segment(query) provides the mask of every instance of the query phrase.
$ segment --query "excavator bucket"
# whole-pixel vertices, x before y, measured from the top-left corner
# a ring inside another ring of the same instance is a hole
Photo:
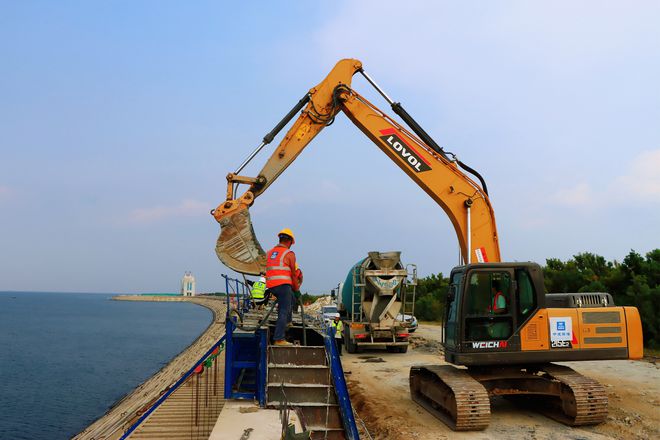
[[[258,275],[265,272],[266,255],[256,237],[247,206],[243,206],[237,210],[232,212],[226,216],[219,219],[221,231],[216,244],[216,253],[221,262],[231,269],[237,272],[250,275]]]

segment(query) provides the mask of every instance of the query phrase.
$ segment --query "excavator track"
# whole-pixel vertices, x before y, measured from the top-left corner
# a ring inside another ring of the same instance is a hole
[[[460,369],[450,365],[436,366],[432,365],[412,367],[410,371],[410,386],[412,398],[455,431],[482,430],[488,426],[490,419],[490,396],[501,396],[530,405],[546,416],[570,426],[595,425],[606,420],[608,413],[608,399],[604,387],[596,381],[584,376],[568,367],[552,364],[535,366],[483,367],[472,369]]]
[[[410,386],[412,399],[444,422],[453,430],[460,431],[483,430],[490,424],[490,404],[488,392],[481,384],[470,376],[467,370],[459,369],[449,365],[428,365],[426,366],[413,366],[410,371]]]
[[[562,385],[558,402],[555,398],[556,405],[543,405],[542,413],[547,416],[560,422],[571,426],[592,425],[605,421],[608,415],[608,398],[604,387],[598,382],[575,371],[568,367],[552,364],[539,369],[547,378],[558,382]]]

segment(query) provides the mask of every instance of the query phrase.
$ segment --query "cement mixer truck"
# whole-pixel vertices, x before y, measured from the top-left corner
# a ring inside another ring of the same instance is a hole
[[[359,261],[350,269],[337,300],[339,313],[344,324],[344,340],[346,348],[349,353],[361,352],[364,348],[385,348],[391,352],[405,353],[408,348],[409,331],[407,322],[397,319],[397,317],[414,314],[415,291],[417,283],[416,265],[403,266],[400,256],[401,252],[396,252],[369,252],[368,257]]]

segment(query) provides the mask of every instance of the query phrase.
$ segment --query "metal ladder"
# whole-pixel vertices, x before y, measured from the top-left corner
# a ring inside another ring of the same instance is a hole
[[[417,282],[417,266],[413,264],[406,265],[407,276],[401,288],[402,296],[402,309],[401,314],[414,316],[415,301]]]
[[[353,279],[353,284],[351,302],[351,314],[352,322],[361,322],[362,316],[362,303],[361,298],[362,292],[362,288],[365,287],[365,283],[361,283],[360,276],[362,267],[359,265],[355,267],[354,266],[352,275]]]

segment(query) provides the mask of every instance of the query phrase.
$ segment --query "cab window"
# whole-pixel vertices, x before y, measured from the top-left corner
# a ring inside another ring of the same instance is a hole
[[[446,321],[444,342],[451,346],[455,346],[456,344],[458,323],[457,320],[457,310],[461,300],[460,295],[460,288],[463,272],[458,272],[453,275],[449,286],[447,306],[445,313],[446,313]]]
[[[468,287],[468,294],[466,300],[466,311],[468,315],[477,315],[481,316],[508,313],[510,304],[509,298],[511,285],[511,275],[507,272],[481,272],[473,271],[470,275]]]
[[[472,271],[469,275],[466,291],[465,305],[466,315],[466,339],[471,341],[504,340],[509,338],[512,334],[513,322],[511,311],[511,290],[512,281],[510,272],[498,271]]]
[[[463,274],[464,273],[460,272],[455,274],[452,278],[451,283],[449,287],[449,292],[453,295],[453,299],[449,302],[448,306],[447,315],[447,321],[456,322],[456,315],[458,300],[459,300],[458,295],[461,279]]]
[[[536,297],[533,285],[530,276],[526,270],[516,270],[516,276],[518,291],[518,299],[519,303],[518,308],[518,325],[521,325],[532,313],[536,308]]]

